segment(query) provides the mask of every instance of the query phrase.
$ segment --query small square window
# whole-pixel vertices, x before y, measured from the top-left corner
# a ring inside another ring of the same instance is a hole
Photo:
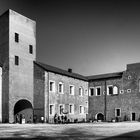
[[[17,56],[15,56],[15,65],[19,65],[19,57]]]
[[[32,54],[33,54],[33,46],[31,45],[29,45],[29,53]]]
[[[15,42],[19,42],[19,34],[17,33],[15,33]]]
[[[131,93],[131,89],[127,89],[127,93]]]
[[[124,90],[120,90],[120,94],[123,94],[124,92]]]
[[[128,77],[128,80],[132,79],[131,78],[130,74]]]

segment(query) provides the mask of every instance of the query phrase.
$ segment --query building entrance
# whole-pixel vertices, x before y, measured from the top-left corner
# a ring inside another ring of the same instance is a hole
[[[101,113],[97,113],[99,114],[96,114],[97,121],[100,121],[98,120],[103,121],[104,121],[104,115]]]
[[[135,118],[136,114],[134,113],[132,113],[132,121],[135,121]]]
[[[22,99],[24,100],[20,100],[15,104],[14,111],[14,117],[15,123],[32,123],[33,121],[33,111],[32,104],[27,100],[26,100]]]

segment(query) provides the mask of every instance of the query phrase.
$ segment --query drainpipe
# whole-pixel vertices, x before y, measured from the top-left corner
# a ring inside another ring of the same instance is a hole
[[[47,85],[48,97],[48,101],[47,99],[48,103],[48,124],[49,122],[49,73],[48,71],[48,76]]]
[[[105,89],[104,102],[104,121],[106,121],[107,109],[107,88],[106,79],[105,81]]]

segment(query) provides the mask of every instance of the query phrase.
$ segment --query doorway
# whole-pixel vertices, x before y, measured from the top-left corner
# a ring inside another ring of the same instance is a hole
[[[33,110],[32,105],[28,100],[22,99],[24,100],[20,100],[15,104],[14,111],[14,119],[15,123],[32,123],[33,121]]]
[[[136,113],[132,113],[132,121],[135,121],[136,117],[135,119],[136,116]]]

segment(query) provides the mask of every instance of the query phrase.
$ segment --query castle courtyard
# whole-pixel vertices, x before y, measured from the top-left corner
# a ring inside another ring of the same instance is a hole
[[[0,124],[0,139],[6,139],[4,140],[11,139],[32,139],[55,140],[53,139],[60,140],[98,140],[123,140],[136,140],[140,139],[140,123],[138,122],[120,122],[118,123],[92,123],[72,124],[24,124]]]

